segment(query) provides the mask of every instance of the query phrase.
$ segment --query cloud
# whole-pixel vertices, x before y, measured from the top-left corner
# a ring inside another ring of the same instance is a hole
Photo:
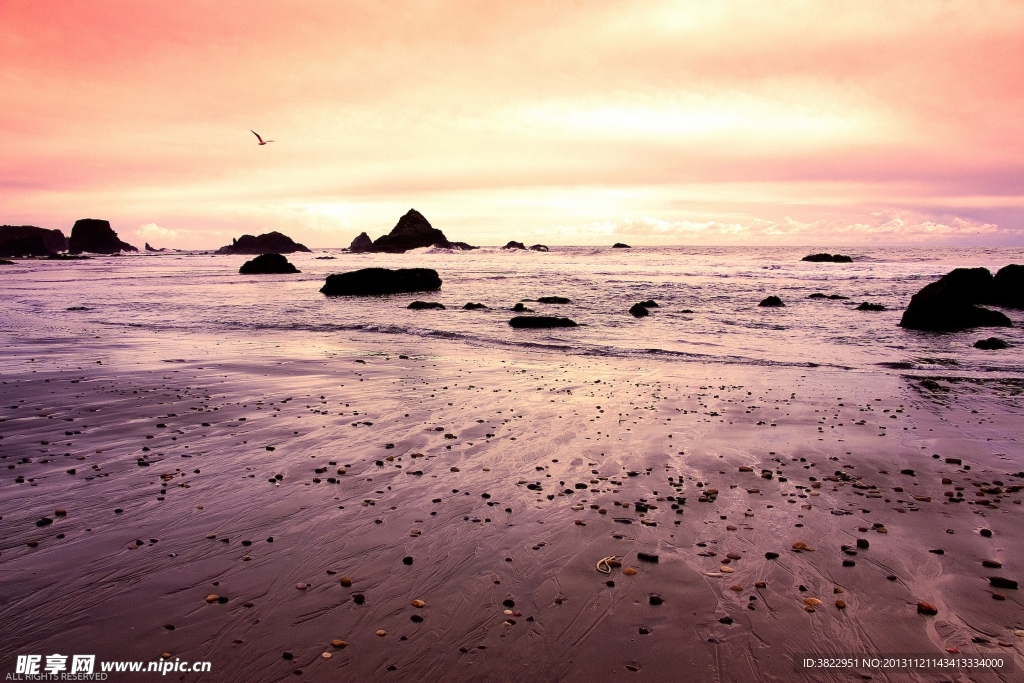
[[[149,239],[174,240],[178,238],[180,233],[187,233],[190,231],[184,230],[176,230],[164,228],[154,223],[149,223],[139,226],[135,233],[139,238]]]

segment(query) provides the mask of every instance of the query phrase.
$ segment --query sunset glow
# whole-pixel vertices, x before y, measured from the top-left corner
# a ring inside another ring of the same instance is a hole
[[[862,2],[731,1],[457,2],[60,2],[16,0],[0,3],[0,222],[69,230],[76,218],[107,218],[126,241],[176,248],[213,248],[240,234],[280,230],[311,246],[345,246],[360,231],[381,236],[412,206],[453,239],[488,245],[513,239],[558,244],[605,244],[620,238],[636,244],[1024,244],[1024,4],[1013,0]],[[276,142],[259,147],[249,129]]]

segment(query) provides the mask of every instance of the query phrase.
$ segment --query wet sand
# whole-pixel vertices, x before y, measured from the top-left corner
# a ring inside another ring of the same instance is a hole
[[[858,671],[795,671],[795,655],[841,653],[993,653],[1016,661],[1016,672],[960,674],[872,672],[874,681],[1011,681],[1021,677],[1024,615],[1018,590],[991,587],[990,576],[1024,580],[1020,434],[1024,434],[1021,385],[1013,382],[922,382],[899,374],[592,358],[520,351],[514,354],[446,343],[349,340],[320,336],[301,348],[286,336],[234,339],[97,330],[43,339],[6,338],[0,358],[0,661],[11,671],[15,654],[91,653],[99,660],[209,660],[211,674],[173,674],[181,680],[262,681],[301,680],[362,681],[861,681]],[[609,555],[622,564],[602,574],[595,565]],[[931,603],[937,615],[919,614],[918,602]]]

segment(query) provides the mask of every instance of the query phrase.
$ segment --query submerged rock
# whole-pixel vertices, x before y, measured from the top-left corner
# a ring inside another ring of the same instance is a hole
[[[463,307],[463,309],[468,310],[486,309],[489,307],[481,303],[467,302]]]
[[[628,245],[624,243],[615,243],[612,248],[621,249],[627,249],[632,248]]]
[[[301,252],[311,252],[308,248],[301,244],[294,242],[290,237],[275,231],[257,236],[245,235],[233,240],[232,244],[223,247],[217,250],[216,254],[247,254],[258,255],[271,253],[282,254]]]
[[[629,313],[635,317],[645,317],[650,315],[648,308],[641,303],[636,303],[629,309]]]
[[[819,253],[818,253],[805,256],[800,260],[810,262],[832,262],[847,263],[852,262],[852,258],[846,255],[839,254]]]
[[[137,252],[137,248],[120,240],[108,221],[88,218],[77,220],[72,229],[68,244],[68,251],[72,254],[79,254],[84,252],[106,254],[114,254],[122,251]]]
[[[530,250],[542,252],[549,252],[549,247],[545,245],[541,244],[536,244],[529,247]]]
[[[367,268],[345,273],[329,275],[320,291],[327,296],[365,296],[440,290],[442,282],[435,270],[423,268],[403,269]]]
[[[508,324],[512,327],[519,329],[523,328],[536,329],[568,327],[576,327],[577,323],[569,318],[546,316],[518,316],[511,319]]]
[[[515,304],[512,308],[513,312],[533,312],[533,310],[528,308],[521,302]]]
[[[361,253],[371,251],[374,244],[366,232],[361,232],[352,242],[349,247],[349,251],[355,253]]]
[[[570,303],[570,299],[565,297],[557,296],[547,296],[538,298],[537,302],[548,304],[566,304]]]
[[[281,254],[272,253],[270,254],[264,254],[244,263],[239,270],[239,274],[288,274],[301,272]]]
[[[769,296],[762,300],[759,304],[760,307],[784,307],[785,305],[779,297],[772,295],[774,296]]]
[[[438,302],[427,302],[418,300],[411,303],[407,306],[408,309],[417,310],[428,310],[433,309],[446,310],[446,307],[442,304]]]
[[[510,241],[501,248],[503,249],[518,249],[525,250],[528,248],[521,242],[514,241]]]
[[[979,340],[974,343],[974,348],[985,350],[999,350],[1007,348],[1010,346],[1007,342],[997,337],[991,337]]]
[[[884,305],[878,304],[874,304],[867,302],[863,302],[854,310],[865,311],[885,311],[886,309]]]

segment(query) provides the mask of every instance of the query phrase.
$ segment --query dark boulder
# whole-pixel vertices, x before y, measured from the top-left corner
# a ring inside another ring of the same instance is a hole
[[[468,243],[457,241],[453,241],[455,242],[450,242],[451,248],[462,250],[474,250],[480,248],[477,246],[469,245]]]
[[[467,302],[463,307],[463,309],[468,310],[487,309],[488,307],[481,303]]]
[[[978,349],[985,350],[999,350],[1007,348],[1010,346],[1007,342],[997,337],[991,337],[986,339],[981,339],[975,342],[973,346]]]
[[[244,263],[239,270],[239,274],[284,274],[299,273],[300,271],[281,254],[272,253],[270,254],[264,254]]]
[[[885,311],[886,309],[884,305],[879,304],[875,304],[867,302],[863,302],[855,309],[861,311]]]
[[[831,300],[849,300],[849,297],[841,295],[835,294],[831,295],[830,294],[827,298]]]
[[[762,300],[759,304],[760,307],[784,307],[785,305],[779,297],[772,295],[774,296],[769,296]]]
[[[163,252],[167,250],[166,248],[155,248],[151,246],[147,241],[144,247],[144,252]]]
[[[371,252],[374,244],[366,232],[362,232],[350,243],[349,251],[355,253]]]
[[[54,255],[54,252],[48,249],[42,235],[38,234],[21,236],[8,239],[0,244],[0,256],[7,257],[28,257],[47,256]]]
[[[37,235],[41,237],[46,250],[53,253],[67,251],[68,247],[68,240],[60,230],[50,230],[34,226],[25,225],[21,226],[1,225],[0,230],[0,247],[10,239],[29,237]]]
[[[644,303],[636,303],[629,309],[629,313],[635,317],[645,317],[650,315],[649,309],[642,304]]]
[[[658,308],[659,304],[653,300],[646,300],[638,303],[642,306],[646,308]]]
[[[542,252],[549,252],[549,247],[545,245],[541,244],[536,244],[529,247],[530,250]]]
[[[974,327],[1010,327],[1013,323],[1003,313],[984,308],[978,305],[982,303],[996,303],[998,298],[991,273],[985,268],[960,268],[952,271],[935,282],[928,284],[913,296],[900,322],[900,326],[909,329],[932,331],[958,331]]]
[[[512,310],[515,312],[533,312],[532,309],[527,308],[521,301],[513,306]]]
[[[612,248],[621,249],[627,249],[631,248],[631,246],[624,243],[615,243]]]
[[[389,234],[374,240],[369,251],[381,253],[403,253],[408,250],[432,246],[442,248],[455,249],[462,248],[461,243],[457,244],[449,241],[442,231],[432,227],[428,220],[415,209],[410,209],[406,214],[402,216]],[[466,244],[465,248],[473,248]]]
[[[1010,264],[1000,269],[994,277],[993,283],[999,305],[1017,309],[1024,309],[1024,265]]]
[[[808,298],[813,299],[826,299],[827,297],[824,293],[818,292],[817,292],[808,296]]]
[[[433,309],[442,310],[446,310],[446,307],[442,304],[438,302],[427,302],[418,300],[411,303],[407,306],[408,309],[417,310],[429,310]]]
[[[327,296],[356,296],[379,295],[425,291],[435,291],[440,289],[442,282],[435,270],[422,268],[404,269],[367,268],[345,273],[329,275],[320,291]]]
[[[0,265],[12,265],[15,263],[14,262],[4,259],[0,259]]]
[[[538,298],[537,302],[548,304],[566,304],[570,303],[570,299],[565,297],[557,296],[547,296]]]
[[[817,253],[805,256],[800,260],[811,262],[828,262],[847,263],[852,262],[852,258],[846,255],[823,253]]]
[[[114,254],[123,251],[135,252],[139,250],[131,245],[118,239],[117,233],[113,231],[108,221],[95,219],[79,219],[73,226],[68,244],[68,251],[72,254],[79,254],[84,252],[104,254]]]
[[[503,249],[518,249],[525,250],[528,248],[522,242],[510,241],[501,248]]]
[[[521,329],[539,329],[569,327],[576,327],[577,323],[569,318],[565,318],[546,316],[517,316],[509,320],[509,325],[514,328]]]
[[[299,252],[311,252],[308,248],[301,244],[294,242],[290,237],[275,231],[257,236],[245,235],[233,240],[233,243],[217,250],[216,254],[233,254],[258,255],[272,253],[283,254]]]

